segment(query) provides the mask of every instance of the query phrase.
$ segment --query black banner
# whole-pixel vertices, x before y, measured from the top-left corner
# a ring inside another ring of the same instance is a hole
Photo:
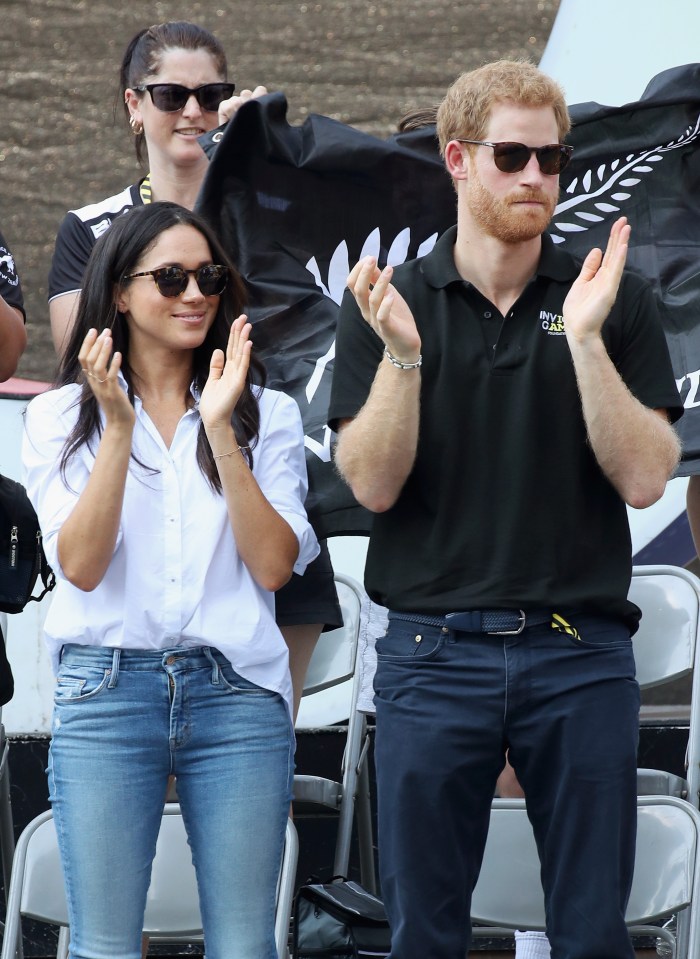
[[[457,199],[437,150],[434,128],[429,127],[382,141],[326,117],[312,115],[299,127],[286,121],[287,103],[282,93],[247,103],[223,132],[211,133],[202,141],[212,161],[197,206],[219,233],[247,282],[254,341],[269,370],[270,386],[283,389],[297,400],[304,421],[311,492],[307,506],[320,535],[368,532],[371,521],[336,475],[331,462],[331,434],[325,423],[333,364],[336,315],[348,272],[361,256],[371,253],[394,265],[429,251],[440,233],[455,221]],[[639,102],[618,109],[583,103],[572,108],[574,159],[561,178],[561,199],[551,225],[552,236],[580,256],[605,243],[613,219],[626,214],[633,228],[629,265],[649,278],[662,302],[671,354],[687,412],[680,422],[685,451],[682,472],[700,471],[700,397],[700,336],[695,333],[700,311],[700,63],[667,71],[655,78]]]

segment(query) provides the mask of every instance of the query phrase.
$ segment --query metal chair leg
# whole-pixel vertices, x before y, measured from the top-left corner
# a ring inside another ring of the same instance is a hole
[[[367,756],[365,755],[361,764],[358,779],[358,789],[356,803],[356,815],[359,852],[361,883],[368,892],[377,895],[377,886],[373,838],[373,830],[371,812],[369,775]]]
[[[67,959],[70,940],[70,932],[69,927],[61,926],[59,929],[58,943],[56,959]]]

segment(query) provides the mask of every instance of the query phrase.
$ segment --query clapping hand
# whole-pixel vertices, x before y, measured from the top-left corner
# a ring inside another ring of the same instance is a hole
[[[353,294],[365,320],[378,335],[394,358],[403,363],[414,363],[420,355],[421,342],[412,312],[404,299],[390,282],[393,274],[393,269],[388,266],[380,272],[375,257],[365,257],[357,263],[348,278],[347,285]]]
[[[113,352],[113,341],[110,329],[105,329],[98,335],[97,329],[90,329],[85,337],[78,356],[79,362],[91,390],[98,402],[105,416],[106,421],[131,425],[135,422],[135,413],[127,394],[119,382],[118,375],[121,366],[122,356],[120,352]]]
[[[252,344],[249,338],[252,327],[243,313],[233,322],[225,354],[223,350],[217,349],[213,352],[210,364],[210,372],[199,402],[199,411],[206,430],[230,426],[233,411],[246,385],[246,379],[249,367]]]
[[[625,217],[621,217],[613,225],[605,253],[596,248],[590,251],[583,264],[579,275],[569,291],[563,306],[564,325],[567,337],[579,343],[600,335],[604,323],[615,301],[626,260],[631,229]]]

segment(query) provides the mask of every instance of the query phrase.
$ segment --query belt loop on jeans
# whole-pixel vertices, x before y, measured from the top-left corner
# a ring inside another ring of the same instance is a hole
[[[212,685],[219,685],[220,668],[212,652],[211,648],[205,646],[201,648],[203,653],[212,665],[212,674],[211,679]]]
[[[115,688],[118,682],[121,652],[120,648],[113,648],[111,675],[108,684],[108,688]]]

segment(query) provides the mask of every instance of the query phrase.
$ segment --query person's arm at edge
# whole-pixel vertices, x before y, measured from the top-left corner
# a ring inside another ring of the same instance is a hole
[[[22,311],[8,303],[0,295],[0,382],[4,382],[14,375],[27,343],[26,329]]]
[[[661,497],[680,457],[680,442],[665,410],[651,410],[634,397],[621,378],[607,352],[601,336],[601,330],[616,296],[626,258],[630,229],[623,217],[613,225],[605,255],[594,249],[585,260],[580,274],[564,303],[564,324],[576,374],[589,441],[600,467],[626,504],[635,508],[647,508]]]
[[[700,475],[691,475],[688,482],[686,503],[688,520],[696,551],[700,556]]]

